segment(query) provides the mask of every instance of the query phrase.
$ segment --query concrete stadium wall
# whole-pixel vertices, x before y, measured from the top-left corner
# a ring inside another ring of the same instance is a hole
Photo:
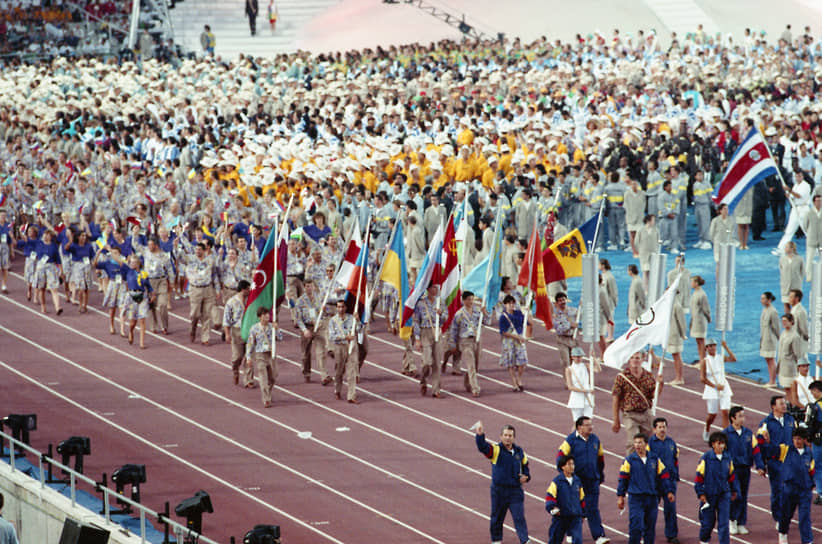
[[[42,489],[38,480],[33,479],[18,470],[13,472],[8,464],[0,462],[0,490],[6,499],[2,514],[4,518],[14,524],[21,544],[58,544],[65,519],[69,517],[85,523],[97,525],[110,531],[109,544],[139,544],[142,539],[132,534],[125,534],[120,526],[112,524],[106,524],[102,516],[78,506],[72,507],[70,499],[47,487]]]

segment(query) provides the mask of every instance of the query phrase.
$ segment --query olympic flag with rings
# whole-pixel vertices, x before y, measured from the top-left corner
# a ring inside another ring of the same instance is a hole
[[[603,355],[604,365],[621,370],[632,354],[643,349],[649,345],[666,345],[668,340],[670,325],[670,319],[679,280],[678,274],[663,295],[656,301],[631,325],[627,331],[608,346]]]

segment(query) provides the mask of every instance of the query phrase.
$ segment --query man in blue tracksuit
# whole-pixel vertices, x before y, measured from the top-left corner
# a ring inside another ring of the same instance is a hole
[[[653,421],[654,434],[650,436],[648,445],[650,450],[664,463],[669,472],[674,494],[676,496],[677,483],[679,479],[679,449],[675,442],[667,433],[667,419],[659,417]],[[668,501],[666,495],[662,496],[664,509],[665,529],[664,533],[668,544],[679,544],[676,508],[676,502]]]
[[[552,521],[549,531],[549,544],[563,544],[566,534],[572,544],[582,544],[582,518],[584,514],[586,497],[579,477],[575,475],[575,460],[573,455],[561,455],[557,461],[557,467],[560,473],[550,484],[546,492],[546,509],[552,517]]]
[[[486,441],[482,423],[477,423],[475,440],[478,450],[492,462],[491,506],[490,527],[491,540],[493,544],[501,544],[503,524],[506,514],[510,510],[520,543],[524,544],[529,541],[527,525],[524,515],[524,492],[521,485],[531,480],[528,459],[522,448],[514,443],[515,431],[513,426],[507,425],[503,427],[499,444],[493,444]]]
[[[745,412],[743,406],[734,406],[730,409],[729,416],[730,424],[724,431],[727,437],[727,452],[731,457],[734,464],[734,472],[739,485],[739,493],[736,499],[731,501],[730,510],[729,533],[733,535],[738,534],[745,535],[750,533],[746,527],[747,519],[747,501],[752,467],[755,466],[757,473],[761,476],[765,476],[765,468],[760,451],[759,445],[751,430],[744,426],[745,422]]]
[[[668,470],[655,454],[647,449],[648,438],[640,432],[633,437],[634,450],[625,459],[620,469],[617,493],[617,506],[620,511],[625,508],[625,494],[629,494],[629,544],[639,544],[641,540],[646,544],[654,544],[659,495],[664,492],[672,503],[675,499]]]
[[[695,485],[695,490],[700,502],[699,516],[700,520],[700,543],[705,544],[710,541],[712,531],[716,525],[720,544],[729,544],[730,540],[729,527],[730,505],[732,499],[736,499],[739,493],[739,486],[734,473],[734,466],[731,455],[725,451],[727,446],[727,436],[722,432],[715,432],[710,434],[709,441],[711,450],[702,455],[696,470]]]
[[[771,511],[773,519],[778,522],[781,516],[781,496],[782,488],[780,476],[781,461],[779,459],[780,445],[790,445],[792,441],[792,432],[796,425],[793,417],[787,413],[787,404],[784,396],[773,396],[770,401],[771,413],[763,419],[756,433],[757,441],[759,445],[763,460],[766,464],[770,484],[771,494],[770,499]]]
[[[798,519],[801,543],[808,544],[813,543],[813,538],[810,514],[811,502],[814,484],[815,465],[808,440],[808,434],[806,429],[798,428],[792,432],[792,444],[780,446],[779,458],[782,464],[781,469],[781,478],[783,483],[782,502],[782,510],[778,527],[778,544],[788,544],[788,532],[793,514],[798,509]]]
[[[560,446],[557,455],[557,464],[562,456],[572,455],[574,459],[574,474],[581,480],[585,494],[585,514],[592,537],[596,544],[606,544],[611,541],[605,536],[599,509],[599,491],[600,485],[604,480],[604,450],[599,439],[592,431],[593,428],[591,418],[582,415],[575,422],[576,430],[568,436]]]

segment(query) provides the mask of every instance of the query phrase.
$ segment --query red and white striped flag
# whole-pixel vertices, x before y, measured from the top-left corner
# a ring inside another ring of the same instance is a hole
[[[353,234],[347,245],[344,257],[335,280],[337,284],[344,288],[348,287],[355,269],[357,260],[360,254],[363,244],[361,233],[357,217],[355,215],[353,230]]]
[[[712,199],[715,204],[727,204],[731,214],[738,203],[747,191],[757,183],[767,177],[778,174],[777,166],[770,153],[764,138],[757,128],[752,128],[751,130],[732,156],[727,169],[719,185],[713,190]]]

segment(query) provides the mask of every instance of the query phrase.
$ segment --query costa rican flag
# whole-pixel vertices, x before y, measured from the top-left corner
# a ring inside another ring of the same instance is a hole
[[[758,129],[753,128],[737,148],[719,185],[713,190],[712,199],[715,204],[727,204],[731,214],[734,210],[737,204],[747,191],[757,183],[767,177],[779,174],[776,164],[771,155],[764,139]]]

